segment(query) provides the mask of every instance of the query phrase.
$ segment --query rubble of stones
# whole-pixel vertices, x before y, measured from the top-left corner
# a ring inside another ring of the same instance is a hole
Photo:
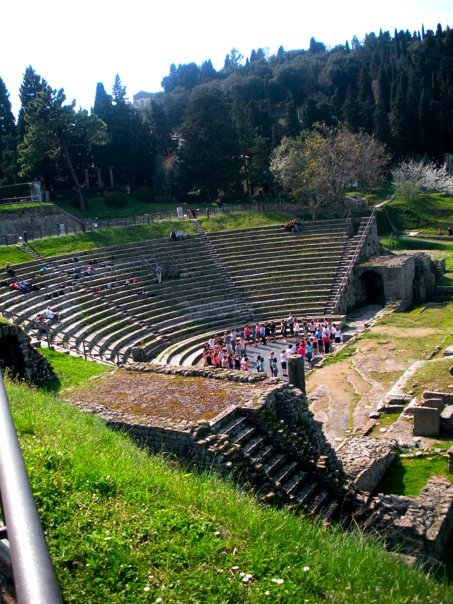
[[[447,545],[453,533],[453,485],[447,478],[437,476],[432,478],[416,498],[392,495],[379,495],[370,501],[370,509],[371,513],[365,527],[372,532],[376,532],[384,538],[389,549],[397,550],[422,563],[432,560],[441,560],[445,554]]]

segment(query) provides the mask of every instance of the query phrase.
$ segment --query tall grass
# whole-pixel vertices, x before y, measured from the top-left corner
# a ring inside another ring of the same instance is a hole
[[[6,386],[33,490],[65,601],[89,604],[156,602],[158,598],[167,603],[306,602],[426,602],[447,603],[453,599],[453,589],[409,568],[397,561],[378,544],[360,535],[323,527],[319,522],[283,511],[262,507],[253,498],[209,472],[199,475],[189,469],[183,469],[161,455],[152,455],[138,447],[124,435],[110,431],[96,416],[81,413],[54,396],[7,380]]]

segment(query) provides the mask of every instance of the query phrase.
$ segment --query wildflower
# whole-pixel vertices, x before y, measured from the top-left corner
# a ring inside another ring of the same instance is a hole
[[[145,593],[146,592],[150,591],[150,586],[145,586],[144,589]]]
[[[284,579],[278,578],[273,578],[272,581],[272,583],[279,585],[283,584],[284,583]]]
[[[304,566],[303,569],[304,572],[308,572],[310,569],[310,567],[308,566]]]
[[[253,579],[253,575],[246,573],[242,573],[241,571],[240,575],[242,578],[242,582],[244,583],[248,583]]]

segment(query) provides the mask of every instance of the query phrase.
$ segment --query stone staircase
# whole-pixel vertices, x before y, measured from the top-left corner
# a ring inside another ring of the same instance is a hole
[[[235,284],[224,264],[221,257],[205,233],[198,219],[192,215],[191,220],[195,230],[199,236],[201,241],[213,263],[217,268],[218,272],[225,280],[229,284],[230,294],[230,300],[234,305],[242,307],[245,311],[243,323],[247,323],[249,321],[253,320],[253,310],[249,302],[245,299],[240,290]]]
[[[338,520],[345,524],[349,523],[355,505],[348,498],[348,491],[344,484],[342,474],[338,467],[334,469],[328,456],[319,455],[310,441],[310,436],[291,432],[284,421],[272,421],[272,413],[264,420],[253,415],[247,408],[237,408],[211,427],[211,433],[198,441],[199,445],[206,448],[208,453],[222,460],[224,471],[233,475],[258,493],[258,497],[264,502],[286,507],[308,514],[316,515],[327,521]]]
[[[361,250],[366,240],[367,235],[371,225],[370,221],[374,220],[374,218],[368,217],[362,217],[357,232],[354,236],[350,237],[343,248],[339,262],[337,266],[337,270],[332,281],[332,286],[327,299],[325,309],[325,314],[334,314],[338,312],[341,296],[346,286],[351,275],[356,262],[360,255]]]
[[[279,319],[286,316],[291,312],[298,317],[324,317],[326,303],[339,262],[343,248],[348,239],[348,225],[345,220],[303,223],[302,233],[287,233],[280,225],[236,231],[209,233],[207,237],[221,258],[235,285],[253,305],[255,320]]]

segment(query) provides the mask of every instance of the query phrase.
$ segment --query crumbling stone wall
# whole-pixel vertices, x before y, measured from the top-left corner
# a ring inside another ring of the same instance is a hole
[[[13,378],[24,379],[27,383],[40,386],[46,384],[56,378],[51,366],[45,358],[32,346],[28,337],[19,327],[4,323],[0,324],[0,368],[2,372],[9,371]]]
[[[378,495],[372,502],[373,511],[368,526],[371,531],[376,531],[385,538],[387,544],[390,548],[402,550],[406,555],[410,555],[421,561],[431,558],[440,560],[445,553],[447,545],[453,534],[453,486],[450,481],[442,477],[433,477],[421,492],[417,498],[406,497],[391,495]]]

